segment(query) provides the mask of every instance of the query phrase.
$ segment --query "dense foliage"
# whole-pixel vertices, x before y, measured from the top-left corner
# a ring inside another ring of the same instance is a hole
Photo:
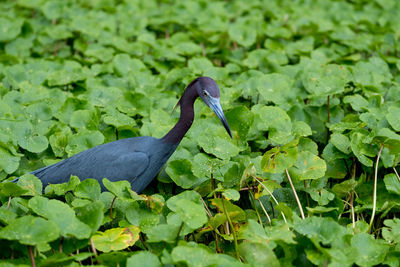
[[[37,264],[43,266],[100,264],[108,266],[157,266],[163,265],[194,266],[347,266],[400,265],[400,219],[396,218],[400,203],[400,178],[395,169],[400,160],[400,2],[396,0],[311,1],[271,0],[226,1],[190,0],[173,1],[161,0],[2,0],[0,4],[0,181],[0,258],[5,266]],[[47,186],[44,192],[40,181],[28,172],[97,145],[118,139],[143,135],[161,137],[173,126],[179,115],[173,108],[187,83],[199,75],[214,77],[221,89],[221,102],[234,135],[231,140],[212,112],[199,100],[195,106],[195,122],[162,173],[141,196],[130,190],[128,182],[103,181],[109,191],[101,193],[99,183],[90,179],[80,182],[76,176],[65,184]],[[8,182],[21,174],[18,184]]]

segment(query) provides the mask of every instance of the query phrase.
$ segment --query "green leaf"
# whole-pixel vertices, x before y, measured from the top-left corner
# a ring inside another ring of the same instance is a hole
[[[349,103],[354,110],[357,111],[363,111],[367,109],[369,105],[368,101],[365,98],[358,94],[355,95],[345,96],[343,100],[344,103]]]
[[[366,62],[358,62],[352,69],[353,71],[354,81],[364,86],[371,87],[375,88],[375,90],[380,90],[381,84],[384,82],[389,82],[392,76],[389,69],[388,65],[385,61],[378,57],[372,57]]]
[[[289,170],[292,178],[300,180],[317,179],[322,177],[325,173],[326,169],[326,165],[325,161],[308,151],[303,151],[298,154],[297,160],[294,165]]]
[[[351,240],[351,245],[357,249],[358,254],[355,258],[355,263],[361,266],[374,266],[378,264],[383,261],[389,249],[389,246],[381,240],[375,240],[374,237],[365,233],[360,233],[353,236]]]
[[[25,189],[21,186],[17,184],[10,182],[2,182],[4,183],[0,183],[0,195],[6,197],[11,197],[9,196],[17,197],[22,195],[28,192],[28,189]]]
[[[244,47],[251,46],[256,40],[256,30],[250,26],[249,25],[245,25],[241,23],[235,23],[229,27],[229,35],[233,41],[234,41],[241,45],[246,46]]]
[[[254,121],[254,127],[261,131],[269,131],[269,139],[273,142],[280,144],[284,144],[288,143],[294,139],[291,135],[292,129],[292,124],[290,118],[284,110],[278,107],[272,106],[265,106],[257,105],[252,108],[253,113],[256,115]]]
[[[384,176],[384,181],[386,189],[391,193],[393,193],[399,195],[400,195],[400,182],[398,178],[395,174],[391,173]]]
[[[267,240],[279,240],[284,242],[288,244],[296,244],[296,243],[295,239],[294,241],[295,235],[292,231],[287,225],[283,224],[282,225],[272,226],[265,227],[265,231],[267,236]]]
[[[292,126],[292,133],[295,135],[299,137],[303,137],[312,135],[312,131],[309,125],[302,121],[295,121]]]
[[[48,146],[48,141],[46,137],[45,136],[41,136],[35,135],[36,136],[31,136],[26,139],[26,140],[19,142],[20,146],[26,149],[31,152],[38,153],[39,153],[45,150]]]
[[[69,191],[71,191],[75,189],[76,187],[80,182],[79,178],[76,176],[71,176],[70,180],[69,181],[65,183],[55,184],[48,184],[50,185],[46,186],[45,191],[46,195],[50,195],[54,194],[58,196],[63,196]]]
[[[362,164],[368,167],[372,167],[373,165],[373,161],[366,156],[368,156],[373,155],[369,144],[365,144],[364,141],[366,137],[363,133],[355,132],[351,135],[350,140],[351,150],[352,150],[354,154]]]
[[[41,180],[40,180],[35,176],[31,174],[26,174],[22,176],[21,176],[18,181],[17,184],[24,189],[28,191],[23,195],[33,196],[40,195],[42,194],[42,188],[43,188]]]
[[[56,253],[50,256],[45,259],[40,261],[40,266],[50,266],[48,267],[55,266],[61,266],[65,265],[70,264],[75,260],[78,261],[82,261],[88,258],[93,255],[93,253],[85,252],[84,253],[80,253],[72,256],[69,256],[63,253]]]
[[[89,57],[92,57],[102,62],[106,62],[110,61],[113,57],[114,51],[114,49],[105,47],[105,46],[95,43],[90,43],[87,48],[84,52],[85,55]]]
[[[160,261],[157,256],[152,253],[148,251],[139,251],[127,259],[127,267],[140,267],[146,265],[144,266],[153,267],[160,267],[162,266]]]
[[[100,186],[97,180],[89,178],[84,180],[80,183],[77,186],[75,192],[74,192],[77,197],[93,200],[98,200],[100,196],[101,190]]]
[[[332,191],[336,193],[339,197],[343,197],[349,195],[347,194],[353,191],[354,191],[358,184],[358,182],[357,181],[353,179],[348,179],[350,180],[343,181],[342,183],[336,184],[333,186]]]
[[[319,214],[328,213],[333,211],[337,211],[340,209],[337,207],[329,207],[317,206],[315,207],[306,207],[310,215],[315,214]]]
[[[260,195],[257,191],[255,194],[255,198],[257,199],[261,196],[266,195],[270,196],[270,193],[273,193],[275,189],[281,188],[280,184],[277,182],[273,180],[265,180],[261,183],[265,186],[258,185],[260,186],[258,187],[262,189],[261,193]],[[264,190],[264,186],[269,190]]]
[[[70,126],[78,130],[83,129],[93,130],[97,130],[98,129],[99,119],[96,111],[94,110],[77,110],[72,113],[72,114],[70,122]]]
[[[36,7],[41,9],[46,17],[47,18],[50,20],[61,18],[63,13],[63,9],[64,9],[66,4],[61,2],[55,1],[47,1],[43,4],[41,4]]]
[[[194,267],[209,266],[233,266],[231,267],[240,266],[244,266],[232,257],[225,254],[217,254],[213,253],[206,248],[202,246],[194,246],[190,244],[189,246],[176,246],[172,251],[171,255],[172,259],[175,264],[184,263],[188,266]]]
[[[228,189],[226,190],[221,194],[228,200],[238,201],[240,199],[240,195],[238,191],[233,189]]]
[[[201,196],[197,192],[193,191],[186,191],[178,195],[171,197],[166,203],[169,209],[170,209],[178,214],[183,222],[192,229],[196,229],[204,225],[208,220],[203,204],[201,201]]]
[[[190,188],[202,182],[204,180],[197,178],[197,177],[193,175],[192,169],[192,165],[190,161],[186,159],[180,159],[178,160],[174,160],[169,162],[166,168],[166,172],[176,184],[184,188]]]
[[[133,59],[127,54],[119,54],[114,57],[113,62],[115,69],[118,74],[122,76],[126,75],[130,72],[133,73],[140,72],[146,70],[146,68],[142,61],[139,61],[141,60],[135,58]]]
[[[17,122],[10,125],[13,129],[15,137],[18,141],[18,144],[23,148],[31,152],[38,153],[39,153],[45,150],[48,146],[48,141],[46,137],[40,134],[35,131],[33,125],[29,122],[23,123]]]
[[[239,153],[239,148],[230,140],[226,136],[222,137],[219,135],[209,134],[213,132],[211,129],[205,129],[200,135],[197,140],[199,145],[204,149],[207,153],[212,154],[221,159],[229,159],[235,156]]]
[[[59,228],[54,222],[45,220],[45,219],[39,217],[35,217],[28,215],[15,219],[13,223],[5,227],[0,230],[0,239],[17,240],[22,244],[31,245],[35,245],[47,243],[56,240],[59,236]]]
[[[128,116],[124,114],[117,111],[115,111],[108,115],[104,116],[103,119],[104,123],[111,125],[117,128],[117,129],[124,128],[130,128],[136,125],[136,124],[135,120]]]
[[[78,153],[98,145],[103,144],[104,140],[104,137],[102,133],[98,131],[94,131],[82,130],[76,134],[69,137],[67,146],[65,149],[69,156],[71,156]]]
[[[122,198],[130,196],[127,192],[131,189],[131,185],[129,181],[125,180],[114,182],[112,182],[106,178],[103,178],[102,182],[103,182],[104,187],[116,196]]]
[[[280,266],[280,264],[274,252],[266,244],[260,243],[248,242],[244,242],[239,245],[239,251],[241,255],[245,260],[245,262],[246,262],[253,265],[254,266]]]
[[[72,84],[77,82],[85,80],[86,78],[85,74],[79,69],[75,69],[77,70],[59,70],[51,73],[47,78],[47,82],[49,86],[60,86]]]
[[[104,207],[103,203],[99,201],[95,201],[81,207],[77,207],[75,210],[77,218],[84,223],[90,227],[92,231],[92,233],[95,233],[103,223],[104,215],[103,211]]]
[[[160,221],[160,217],[158,213],[149,210],[149,208],[141,206],[142,205],[131,205],[126,209],[125,214],[125,216],[129,223],[133,225],[139,226],[141,230],[145,232],[157,225]]]
[[[122,227],[109,229],[104,232],[98,232],[94,235],[92,237],[93,242],[96,249],[105,252],[115,251],[122,250],[133,245],[139,239],[139,235],[140,231],[138,226],[130,226],[122,229]]]
[[[173,46],[173,48],[176,52],[176,53],[184,55],[192,55],[199,54],[202,50],[202,48],[197,44],[193,42],[178,42],[177,44]]]
[[[178,237],[179,233],[180,225],[160,224],[151,228],[145,231],[148,238],[148,242],[155,243],[163,241],[169,243],[175,243]]]
[[[391,243],[396,242],[394,243],[399,243],[400,241],[400,219],[394,218],[396,219],[386,219],[384,222],[385,227],[382,228],[382,235],[384,239]]]
[[[232,131],[236,131],[238,134],[240,140],[246,140],[251,125],[252,125],[254,118],[254,116],[252,112],[248,110],[245,106],[239,106],[230,110],[226,113],[226,117],[230,127]]]
[[[337,223],[330,218],[318,217],[309,217],[303,220],[300,220],[294,223],[294,228],[297,232],[310,238],[315,239],[320,242],[326,245],[330,244],[332,242],[336,239],[341,237],[346,234],[349,234],[348,230]]]
[[[18,36],[21,32],[21,28],[24,21],[20,19],[17,18],[9,19],[2,17],[0,19],[0,42],[6,42],[11,40]]]
[[[250,242],[254,242],[263,243],[267,240],[267,236],[265,231],[262,226],[255,221],[256,220],[249,219],[248,223],[239,229],[237,236],[238,239],[244,239]]]
[[[68,205],[60,201],[54,199],[50,200],[46,198],[40,196],[36,196],[31,198],[28,203],[30,208],[37,214],[46,218],[55,223],[59,227],[61,235],[65,237],[71,235],[79,239],[84,239],[90,237],[90,228],[85,224],[76,218],[75,213]]]
[[[324,96],[336,94],[343,92],[346,85],[350,80],[350,73],[347,69],[346,66],[333,64],[327,64],[329,65],[318,66],[314,66],[310,69],[305,71],[302,76],[302,81],[306,90],[311,94],[315,96]]]
[[[210,69],[213,69],[213,65],[209,59],[208,58],[200,57],[193,57],[195,58],[191,58],[188,62],[188,66],[194,73],[199,74],[203,74]]]
[[[0,221],[4,224],[10,224],[14,221],[17,216],[17,214],[8,210],[4,209],[0,209]]]
[[[237,222],[238,222],[246,220],[246,213],[238,206],[233,204],[229,201],[220,199],[212,199],[212,204],[217,207],[223,217],[227,221],[226,215],[224,213],[224,208],[223,204],[224,204],[227,212],[232,221]]]
[[[270,74],[263,75],[259,77],[252,77],[249,82],[254,83],[259,92],[266,102],[270,101],[276,104],[281,107],[288,106],[288,100],[291,101],[295,97],[295,93],[292,87],[294,81],[288,76],[283,74],[277,73],[272,73]]]
[[[346,136],[340,133],[333,133],[331,136],[331,141],[332,143],[337,149],[346,154],[350,153],[350,139]]]
[[[200,179],[202,181],[206,179],[204,178],[210,178],[212,174],[215,174],[223,165],[223,161],[219,160],[220,159],[210,157],[203,153],[198,153],[200,154],[195,155],[193,159],[192,166],[192,170],[194,175]]]
[[[322,206],[326,205],[331,201],[334,199],[335,195],[327,190],[323,188],[321,189],[317,189],[307,188],[307,190],[306,190],[310,195],[310,196],[314,201],[318,202],[318,205]]]
[[[297,145],[298,141],[296,140],[281,147],[277,147],[273,148],[265,153],[262,159],[261,164],[262,167],[265,172],[276,173],[280,173],[294,165],[296,161],[298,153],[298,149]]]
[[[388,113],[386,114],[386,118],[394,130],[399,131],[400,131],[400,118],[399,116],[400,112],[400,108],[392,106],[388,108]]]
[[[7,150],[1,147],[0,148],[0,158],[2,159],[0,162],[0,171],[3,170],[7,173],[10,174],[16,171],[18,168],[20,162],[20,158],[19,156],[15,156]]]

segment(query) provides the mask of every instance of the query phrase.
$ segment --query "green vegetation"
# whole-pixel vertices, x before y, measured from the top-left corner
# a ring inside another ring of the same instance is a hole
[[[400,219],[396,218],[400,205],[400,178],[395,169],[400,160],[400,3],[396,0],[308,1],[275,0],[218,1],[194,0],[171,1],[161,0],[3,0],[0,4],[0,181],[0,257],[2,266],[25,266],[34,261],[39,266],[85,265],[124,266],[329,266],[349,266],[400,265]],[[97,145],[118,139],[142,135],[163,136],[177,120],[179,113],[172,110],[187,83],[199,75],[214,77],[221,89],[221,102],[234,135],[231,140],[212,112],[199,100],[195,106],[195,122],[160,176],[141,196],[133,192],[126,181],[114,183],[103,180],[109,191],[101,193],[97,181],[72,178],[68,183],[48,186],[42,194],[42,182],[28,172]],[[9,183],[15,176],[22,176],[17,184]]]

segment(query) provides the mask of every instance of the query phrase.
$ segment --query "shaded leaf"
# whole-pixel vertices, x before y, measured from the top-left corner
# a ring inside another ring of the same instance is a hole
[[[30,199],[28,203],[30,208],[36,213],[46,218],[55,223],[59,227],[61,235],[67,237],[71,235],[79,239],[89,238],[90,234],[90,228],[85,224],[76,218],[75,213],[68,205],[60,201],[54,199],[50,200],[41,196],[37,196]]]
[[[0,230],[0,239],[17,240],[23,244],[30,245],[34,245],[46,243],[56,240],[59,236],[59,228],[54,222],[45,220],[45,219],[39,217],[35,217],[28,215],[19,218],[13,221],[13,223],[5,227]]]

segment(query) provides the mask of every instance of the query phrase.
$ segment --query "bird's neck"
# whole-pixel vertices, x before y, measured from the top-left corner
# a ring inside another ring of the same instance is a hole
[[[198,94],[195,88],[191,86],[188,86],[182,96],[179,102],[180,106],[180,117],[177,123],[161,140],[168,143],[178,143],[182,140],[184,136],[191,126],[193,122],[194,118],[194,103],[198,95]]]

